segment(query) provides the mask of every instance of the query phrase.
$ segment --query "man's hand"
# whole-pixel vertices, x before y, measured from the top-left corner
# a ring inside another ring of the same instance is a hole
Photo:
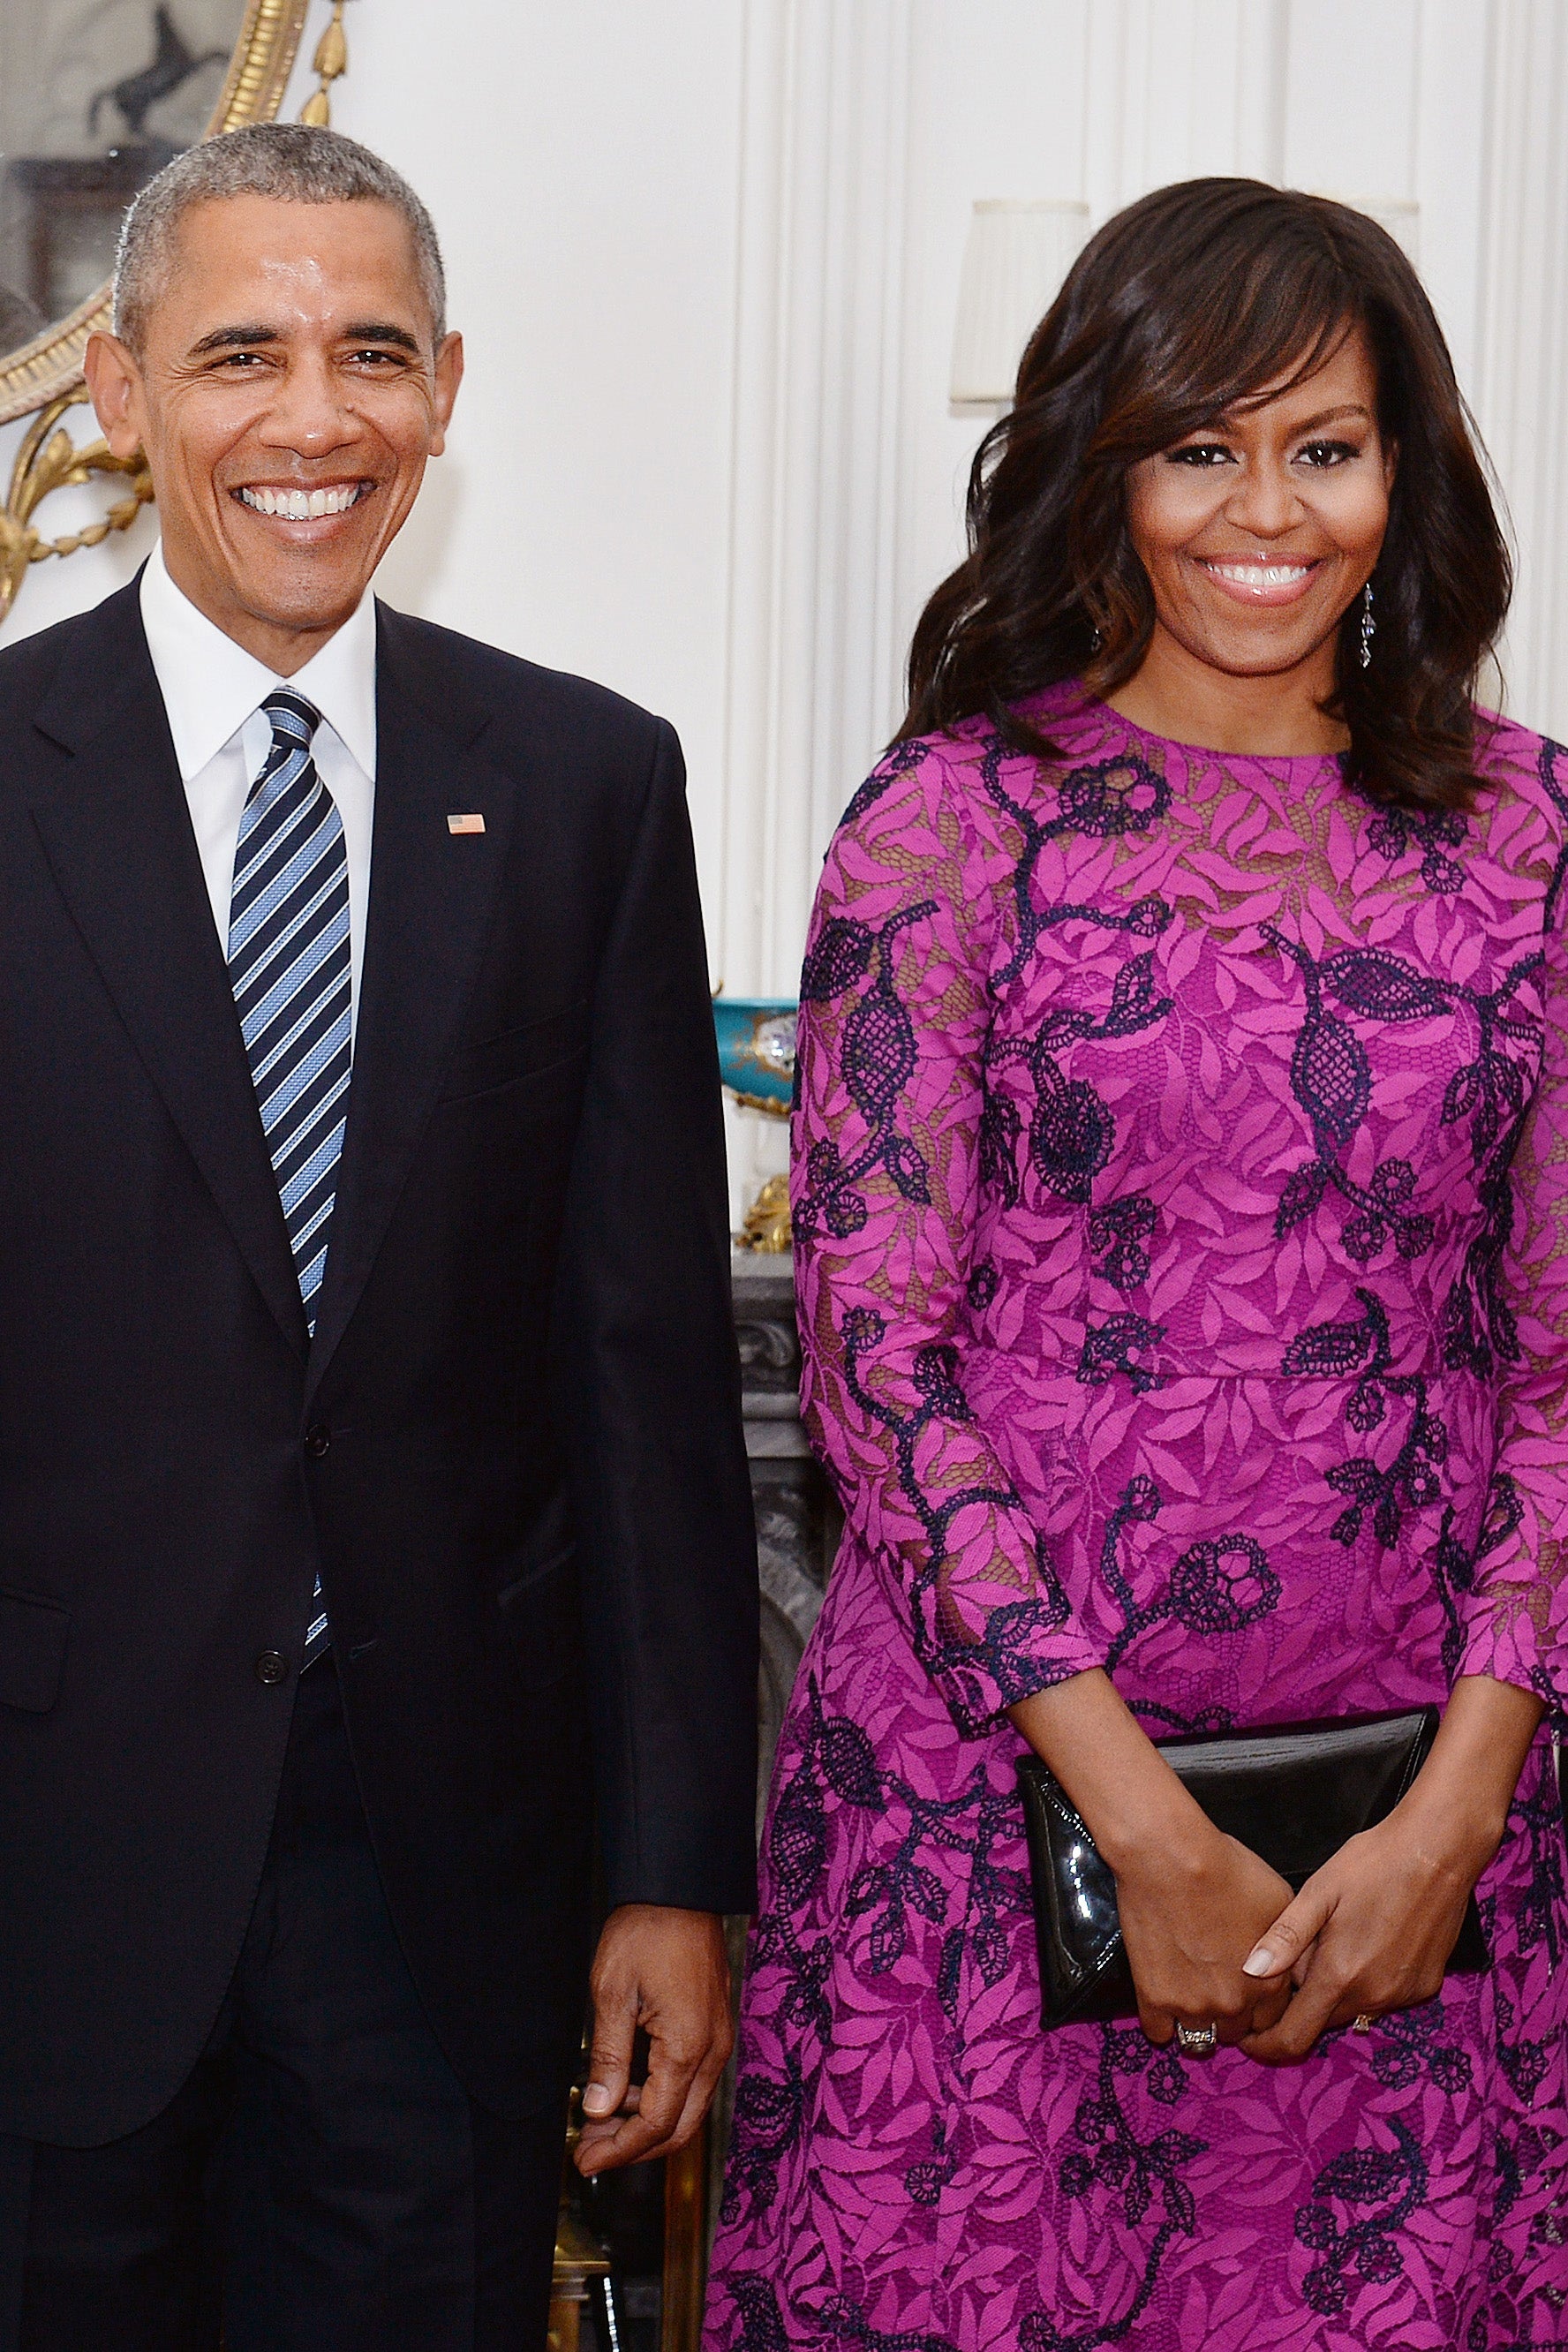
[[[600,1938],[591,1979],[595,2022],[589,2081],[583,2101],[585,2120],[574,2157],[584,2176],[669,2154],[689,2141],[705,2115],[732,2048],[729,1966],[721,1919],[712,1914],[657,1906],[627,1905],[612,1912]],[[648,2035],[650,2053],[647,2081],[638,2088],[629,2085],[635,2036],[639,2026]]]

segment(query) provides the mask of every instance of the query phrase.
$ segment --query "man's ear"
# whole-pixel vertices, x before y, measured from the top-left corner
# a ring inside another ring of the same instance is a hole
[[[119,337],[100,331],[89,336],[83,357],[83,374],[98,421],[113,456],[123,460],[132,458],[142,443],[142,379],[140,368],[129,347]]]
[[[453,331],[447,334],[435,355],[435,396],[436,427],[428,455],[435,457],[444,452],[446,435],[464,372],[464,349],[461,334]]]

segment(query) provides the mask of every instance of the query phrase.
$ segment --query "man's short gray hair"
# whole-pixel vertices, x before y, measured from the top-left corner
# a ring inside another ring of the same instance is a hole
[[[367,148],[331,130],[296,123],[248,125],[195,146],[172,161],[142,189],[125,215],[119,240],[114,278],[113,331],[137,353],[142,348],[148,319],[173,267],[178,226],[187,210],[204,202],[250,195],[312,205],[365,201],[387,204],[401,215],[408,228],[437,344],[446,331],[446,289],[438,241],[428,211],[403,176]]]

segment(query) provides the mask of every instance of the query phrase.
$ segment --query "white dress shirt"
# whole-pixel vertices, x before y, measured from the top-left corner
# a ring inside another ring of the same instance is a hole
[[[146,565],[141,586],[141,614],[168,719],[219,939],[226,957],[234,865],[243,808],[271,746],[271,725],[258,706],[280,684],[305,697],[323,716],[312,745],[318,772],[336,803],[342,824],[348,871],[353,1021],[357,1025],[370,874],[376,750],[374,604],[368,590],[353,614],[291,678],[281,680],[198,610],[171,579],[159,544]]]

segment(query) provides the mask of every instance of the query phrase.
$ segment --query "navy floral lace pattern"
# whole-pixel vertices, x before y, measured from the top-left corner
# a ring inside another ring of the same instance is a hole
[[[841,1161],[837,1145],[827,1140],[817,1147],[808,1171],[808,1189],[794,1211],[795,1229],[811,1234],[820,1222],[826,1232],[841,1240],[862,1229],[868,1208],[860,1187],[876,1170],[885,1169],[904,1199],[924,1206],[930,1198],[927,1169],[915,1145],[899,1131],[897,1115],[901,1094],[913,1072],[916,1057],[912,1024],[898,994],[894,971],[900,938],[935,911],[933,901],[910,908],[877,933],[847,919],[815,942],[802,977],[802,1002],[830,1003],[868,973],[871,981],[845,1023],[843,1043],[844,1081],[866,1125],[866,1140],[848,1164]]]
[[[1441,1421],[1428,1410],[1428,1383],[1423,1375],[1394,1373],[1387,1315],[1374,1294],[1359,1286],[1355,1295],[1362,1312],[1358,1318],[1309,1327],[1285,1350],[1283,1368],[1287,1374],[1343,1379],[1353,1370],[1357,1374],[1343,1408],[1349,1428],[1365,1436],[1380,1429],[1393,1407],[1405,1409],[1405,1429],[1403,1442],[1390,1462],[1382,1466],[1363,1454],[1327,1468],[1327,1484],[1349,1500],[1329,1530],[1335,1542],[1355,1544],[1367,1520],[1380,1546],[1398,1542],[1407,1512],[1431,1508],[1442,1496],[1440,1471],[1447,1452],[1447,1434]]]
[[[1097,1275],[1122,1295],[1137,1289],[1147,1278],[1151,1267],[1150,1244],[1158,1230],[1158,1213],[1154,1202],[1145,1194],[1124,1195],[1093,1211],[1089,1221],[1088,1242]]]
[[[869,1387],[865,1368],[885,1336],[886,1325],[875,1309],[858,1307],[847,1316],[842,1334],[845,1382],[864,1414],[889,1433],[900,1486],[924,1531],[924,1562],[911,1587],[915,1650],[929,1672],[947,1675],[958,1712],[977,1729],[994,1712],[998,1693],[1004,1704],[1028,1696],[1045,1684],[1037,1661],[1037,1638],[1055,1631],[1067,1618],[1068,1605],[1043,1540],[1036,1538],[1029,1580],[1021,1596],[993,1607],[977,1632],[946,1630],[952,1616],[943,1588],[952,1533],[958,1520],[980,1511],[1021,1512],[1021,1499],[1012,1483],[968,1484],[938,1495],[921,1475],[921,1461],[930,1430],[970,1423],[973,1417],[956,1376],[956,1355],[950,1346],[920,1349],[911,1370],[916,1401],[907,1412],[883,1402]]]
[[[985,721],[894,751],[854,802],[826,861],[803,979],[793,1183],[806,1426],[843,1502],[846,1534],[779,1746],[743,2011],[735,2136],[713,2262],[707,2352],[816,2352],[892,2344],[960,2352],[1510,2352],[1568,2340],[1568,1862],[1546,1731],[1532,1748],[1500,1851],[1477,1890],[1493,1968],[1363,2034],[1330,2032],[1303,2068],[1269,2070],[1225,2047],[1199,2065],[1121,2025],[1044,2032],[1010,1708],[1073,1674],[1104,1669],[1153,1738],[1439,1703],[1460,1674],[1524,1685],[1568,1717],[1568,757],[1512,727],[1489,738],[1490,785],[1465,817],[1369,808],[1333,762],[1245,761],[1163,743],[1067,693],[1044,711],[1055,760],[1017,756]]]
[[[1390,2150],[1357,2147],[1334,2158],[1314,2180],[1312,2200],[1297,2215],[1297,2237],[1316,2257],[1302,2281],[1302,2294],[1313,2310],[1326,2316],[1341,2315],[1363,2285],[1385,2285],[1398,2277],[1405,2264],[1403,2229],[1425,2200],[1428,2169],[1413,2132],[1397,2118],[1390,2126],[1396,2145]]]
[[[1194,1634],[1210,1637],[1237,1633],[1269,1614],[1279,1601],[1281,1587],[1261,1547],[1247,1533],[1237,1532],[1191,1546],[1175,1559],[1167,1590],[1139,1601],[1118,1555],[1127,1529],[1154,1522],[1164,1502],[1152,1480],[1145,1476],[1131,1481],[1107,1522],[1100,1568],[1105,1589],[1114,1599],[1123,1622],[1106,1654],[1106,1668],[1115,1670],[1136,1640],[1155,1627],[1176,1623]],[[1228,1727],[1229,1712],[1209,1710],[1202,1719],[1177,1717],[1144,1699],[1133,1703],[1147,1723],[1162,1723],[1179,1730],[1218,1730]]]
[[[1376,855],[1391,861],[1401,861],[1416,853],[1420,858],[1420,878],[1425,889],[1436,894],[1451,894],[1464,887],[1465,873],[1462,862],[1452,852],[1463,852],[1468,837],[1467,819],[1461,812],[1447,810],[1415,812],[1382,806],[1371,819],[1367,828],[1368,844]]]
[[[1080,2101],[1073,2121],[1074,2147],[1063,2157],[1058,2176],[1063,2197],[1071,2201],[1105,2200],[1120,2209],[1119,2217],[1130,2229],[1138,2229],[1157,2204],[1158,2217],[1148,2242],[1142,2274],[1125,2308],[1088,2326],[1060,2326],[1044,2311],[1027,2314],[1018,2337],[1024,2352],[1096,2352],[1098,2347],[1124,2342],[1151,2299],[1170,2242],[1196,2230],[1196,2205],[1185,2174],[1206,2148],[1204,2141],[1169,2123],[1142,2138],[1130,2121],[1118,2090],[1118,2078],[1146,2076],[1163,2063],[1142,2036],[1103,2027],[1096,2090]]]
[[[1365,1180],[1351,1174],[1349,1152],[1371,1105],[1373,1064],[1353,1023],[1328,1009],[1334,999],[1363,1019],[1400,1022],[1432,1017],[1446,1008],[1435,985],[1401,967],[1395,959],[1371,950],[1342,951],[1319,967],[1305,948],[1266,925],[1262,936],[1295,963],[1304,985],[1306,1013],[1290,1063],[1290,1085],[1306,1115],[1317,1150],[1314,1157],[1294,1171],[1283,1191],[1275,1225],[1280,1238],[1317,1209],[1330,1190],[1340,1195],[1352,1212],[1342,1231],[1342,1247],[1358,1265],[1367,1265],[1391,1244],[1404,1259],[1417,1258],[1432,1245],[1431,1216],[1412,1206],[1415,1171],[1405,1158],[1391,1158],[1374,1166]]]

